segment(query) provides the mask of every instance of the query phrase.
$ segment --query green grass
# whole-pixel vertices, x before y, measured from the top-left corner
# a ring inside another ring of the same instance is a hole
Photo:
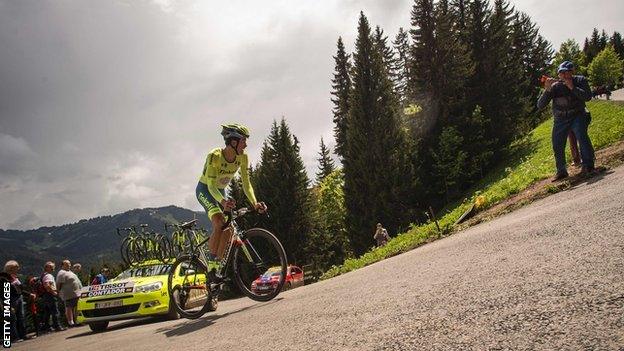
[[[523,139],[515,143],[506,151],[508,155],[507,161],[494,168],[490,173],[466,194],[466,198],[453,204],[446,209],[442,211],[443,215],[438,219],[441,229],[440,233],[433,222],[413,227],[405,233],[400,234],[393,238],[385,247],[373,249],[358,258],[348,259],[340,266],[334,266],[321,276],[321,280],[330,278],[371,264],[413,249],[442,235],[450,233],[456,220],[468,209],[478,194],[486,198],[485,209],[525,189],[536,181],[552,176],[555,171],[554,159],[551,142],[552,118],[548,118]],[[624,104],[615,102],[597,101],[590,101],[588,107],[592,114],[592,121],[589,128],[590,137],[596,150],[606,147],[624,138]],[[551,193],[559,192],[558,188],[546,189]]]

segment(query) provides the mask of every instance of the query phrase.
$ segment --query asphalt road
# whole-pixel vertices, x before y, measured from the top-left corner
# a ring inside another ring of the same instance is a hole
[[[624,350],[624,167],[534,203],[512,213],[401,255],[333,279],[283,293],[274,302],[257,303],[247,299],[222,302],[217,311],[197,320],[116,322],[106,333],[92,334],[87,327],[76,328],[14,345],[14,350],[151,350],[479,350]]]

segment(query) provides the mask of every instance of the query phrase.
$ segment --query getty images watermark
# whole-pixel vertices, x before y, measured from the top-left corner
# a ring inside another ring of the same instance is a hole
[[[4,348],[11,348],[11,332],[10,334],[11,327],[10,323],[11,319],[10,293],[10,282],[4,282],[3,287],[2,302],[3,326],[3,342],[2,344]]]

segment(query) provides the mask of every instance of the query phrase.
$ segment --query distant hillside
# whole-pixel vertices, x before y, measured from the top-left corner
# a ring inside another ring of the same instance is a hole
[[[119,249],[121,240],[116,233],[116,228],[142,224],[146,224],[155,231],[164,232],[164,223],[177,223],[197,218],[201,227],[211,230],[211,226],[205,214],[174,206],[157,208],[135,209],[120,214],[81,220],[75,223],[51,227],[43,227],[36,229],[24,231],[18,230],[0,230],[0,265],[10,259],[16,259],[22,267],[22,273],[26,274],[39,273],[43,264],[48,260],[56,261],[58,269],[61,259],[66,259],[83,264],[83,272],[91,267],[98,267],[103,263],[115,263],[120,262]]]

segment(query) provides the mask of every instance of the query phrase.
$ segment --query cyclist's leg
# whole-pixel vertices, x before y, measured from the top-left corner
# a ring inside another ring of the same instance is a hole
[[[212,255],[217,255],[218,244],[221,236],[221,228],[224,222],[224,217],[220,206],[214,197],[209,192],[206,184],[199,182],[196,188],[196,196],[201,205],[203,206],[212,225],[212,234],[209,240],[209,249]],[[220,191],[224,194],[224,189]]]
[[[212,234],[209,240],[209,247],[212,255],[216,256],[218,260],[221,259],[220,251],[219,250],[220,244],[224,236],[224,234],[221,228],[224,226],[225,220],[223,213],[215,213],[211,218],[212,225],[213,229]]]
[[[221,234],[218,242],[217,255],[219,259],[223,258],[225,250],[226,250],[229,243],[231,239],[232,233],[231,227],[229,228],[225,228],[227,229],[221,231]],[[222,228],[223,223],[222,222],[219,228]]]

